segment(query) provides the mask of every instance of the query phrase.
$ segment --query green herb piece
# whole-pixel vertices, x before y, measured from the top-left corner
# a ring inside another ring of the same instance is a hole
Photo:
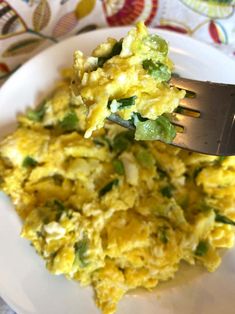
[[[226,156],[219,156],[217,160],[217,161],[220,165],[226,158]]]
[[[112,190],[113,187],[118,185],[119,181],[118,179],[115,179],[111,181],[102,188],[101,189],[99,192],[99,196],[101,197],[105,195],[107,193]]]
[[[211,206],[206,203],[202,201],[202,202],[199,203],[200,209],[202,212],[207,213],[213,210],[213,208]]]
[[[146,168],[150,168],[155,165],[155,160],[152,154],[146,149],[141,149],[141,150],[137,152],[136,157],[136,158],[140,165]]]
[[[135,139],[138,140],[160,140],[166,143],[171,143],[175,137],[176,136],[176,132],[174,127],[170,122],[168,118],[164,116],[160,116],[155,120],[149,120],[142,122],[137,122],[136,125]]]
[[[51,253],[50,256],[50,257],[53,261],[55,259],[57,255],[59,250],[55,250],[57,251]],[[43,254],[44,253],[40,254],[43,255]]]
[[[134,139],[134,132],[132,131],[124,131],[119,133],[114,137],[113,144],[113,149],[116,153],[120,153],[125,150],[130,146]]]
[[[193,179],[197,179],[196,178],[199,174],[203,168],[202,167],[198,167],[194,170],[193,175]]]
[[[54,204],[57,208],[58,209],[61,211],[64,211],[65,209],[65,207],[63,203],[59,200],[55,199],[54,202]]]
[[[63,176],[59,174],[54,174],[52,178],[53,178],[55,184],[59,186],[61,186],[64,180]]]
[[[163,227],[159,228],[159,237],[162,243],[167,244],[168,242],[167,229],[166,227]]]
[[[95,138],[94,140],[93,138],[93,143],[94,143],[99,146],[106,146],[105,142],[99,138]]]
[[[115,172],[120,175],[124,175],[125,171],[124,166],[122,161],[118,159],[114,159],[112,162]]]
[[[192,99],[196,97],[196,93],[188,90],[186,90],[185,98],[192,98]]]
[[[31,120],[37,122],[38,122],[42,121],[44,116],[46,112],[45,100],[39,107],[34,110],[33,109],[29,109],[26,114],[26,117]]]
[[[173,187],[171,186],[166,186],[161,189],[161,193],[164,197],[171,198],[173,195]]]
[[[93,139],[93,141],[96,145],[100,146],[104,146],[102,147],[107,146],[111,152],[112,149],[112,145],[111,142],[109,138],[105,136],[101,136],[103,137],[97,137]]]
[[[167,172],[162,169],[158,166],[157,169],[157,173],[159,174],[159,178],[162,179],[169,177],[168,176]]]
[[[218,213],[216,213],[215,220],[217,222],[218,222],[226,224],[235,226],[235,221],[234,221],[229,218]]]
[[[59,122],[59,126],[65,131],[73,131],[77,129],[79,120],[78,119],[76,112],[72,111],[71,111],[65,115],[63,119]]]
[[[43,232],[41,231],[36,231],[36,234],[38,238],[41,237],[43,237]]]
[[[102,67],[105,62],[114,56],[119,55],[122,49],[122,40],[121,40],[117,42],[116,42],[113,47],[111,52],[107,56],[103,56],[98,58],[98,67]]]
[[[133,113],[132,119],[135,126],[136,124],[136,123],[140,122],[144,122],[148,120],[148,118],[145,118],[140,115],[140,113]]]
[[[75,258],[74,263],[79,263],[81,268],[87,266],[86,258],[86,254],[88,250],[89,246],[89,241],[87,237],[84,237],[84,238],[76,243],[75,243],[74,247],[75,253]]]
[[[106,57],[98,57],[98,67],[102,67],[105,62],[110,58]]]
[[[203,241],[200,241],[195,251],[195,255],[201,257],[203,256],[208,252],[209,246],[208,242],[201,240]]]
[[[111,57],[115,56],[120,54],[122,49],[122,40],[121,40],[117,42],[116,42],[114,46],[113,47],[111,54]]]
[[[63,203],[59,200],[55,199],[53,202],[53,205],[56,211],[56,213],[55,220],[58,221],[59,221],[63,213],[66,209]]]
[[[179,106],[174,110],[174,112],[182,114],[184,113],[184,108],[183,108]]]
[[[153,62],[153,60],[149,59],[145,59],[142,64],[144,69],[148,72],[147,73],[155,79],[156,79],[162,82],[163,81],[168,81],[171,77],[171,72],[168,67],[164,64],[160,62]]]
[[[155,34],[151,34],[144,38],[143,42],[145,46],[148,46],[157,56],[159,53],[163,56],[167,56],[168,52],[168,45],[166,41],[162,38],[159,36]]]
[[[26,156],[23,161],[22,164],[23,167],[28,168],[35,167],[38,163],[36,160],[29,156]]]
[[[73,215],[73,210],[66,210],[66,214],[69,219],[72,219]],[[81,211],[81,209],[77,209],[80,211]]]
[[[118,110],[120,110],[128,108],[134,105],[135,103],[135,99],[136,101],[137,96],[131,96],[131,97],[119,99],[116,100],[115,107],[116,107],[115,110],[112,111],[115,112]],[[108,107],[109,109],[112,108],[112,104],[113,100],[110,100],[108,103]]]

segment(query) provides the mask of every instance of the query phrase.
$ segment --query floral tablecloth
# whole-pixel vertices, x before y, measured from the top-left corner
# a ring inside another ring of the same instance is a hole
[[[0,0],[0,83],[2,83],[22,64],[31,57],[46,47],[72,35],[93,30],[97,28],[133,24],[139,20],[144,20],[146,24],[154,28],[160,28],[174,31],[188,35],[210,43],[223,51],[235,60],[235,0],[79,0],[10,0],[8,1]],[[0,297],[0,314],[10,314],[14,313]]]

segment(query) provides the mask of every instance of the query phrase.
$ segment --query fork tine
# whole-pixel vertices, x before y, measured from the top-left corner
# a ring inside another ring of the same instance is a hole
[[[196,92],[196,93],[200,91],[204,84],[205,85],[206,85],[208,89],[208,82],[204,82],[195,80],[178,77],[172,77],[170,81],[171,85],[172,85],[181,89],[187,89],[185,90]]]
[[[183,98],[180,102],[180,106],[187,109],[192,109],[192,110],[200,112],[203,108],[203,104],[204,103],[200,102],[200,97],[195,97],[197,98]]]
[[[217,150],[220,139],[219,134],[221,133],[215,134],[214,129],[221,127],[216,119],[205,119],[188,116],[183,115],[177,113],[169,119],[175,124],[184,127],[184,131],[181,133],[177,133],[175,138],[172,144],[180,147],[198,152],[206,152],[209,154],[218,154]]]
[[[171,84],[178,88],[187,90],[192,92],[195,93],[195,97],[190,98],[186,97],[180,101],[180,106],[185,107],[185,108],[195,110],[201,112],[204,108],[205,110],[204,102],[205,104],[204,92],[209,90],[208,89],[208,82],[203,82],[189,79],[174,77],[173,76],[170,82],[171,82]],[[201,95],[203,95],[203,99],[202,100]]]
[[[195,117],[187,116],[182,114],[176,113],[175,113],[170,117],[170,121],[175,124],[184,127],[184,132],[187,132],[190,127],[190,134],[196,128],[200,127],[200,124],[204,124],[204,121],[201,121],[203,120],[197,117]]]
[[[216,83],[205,81],[200,81],[176,77],[172,77],[170,83],[176,87],[190,91],[194,92],[196,94],[194,98],[188,98],[186,97],[180,101],[180,106],[184,107],[188,109],[191,109],[211,115],[215,114],[214,110],[218,110],[220,109],[214,105],[219,103],[217,101],[225,101],[225,95],[227,100],[227,101],[231,101],[226,97],[233,93],[234,93],[234,86],[227,84]],[[221,104],[220,108],[224,109]]]

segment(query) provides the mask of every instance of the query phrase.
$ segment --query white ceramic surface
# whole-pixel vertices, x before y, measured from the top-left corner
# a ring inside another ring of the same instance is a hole
[[[5,195],[0,193],[0,294],[18,314],[94,314],[99,312],[95,305],[92,288],[81,288],[78,283],[67,280],[61,276],[57,277],[49,274],[45,268],[41,259],[27,241],[19,237],[21,224],[10,201]],[[235,314],[235,249],[224,253],[223,261],[221,267],[213,275],[197,267],[183,266],[173,281],[161,284],[153,292],[135,291],[125,296],[118,306],[118,314],[211,314]],[[48,92],[59,75],[59,69],[72,64],[73,51],[79,49],[88,53],[100,42],[109,36],[119,38],[123,36],[129,28],[110,28],[84,34],[70,38],[44,51],[23,65],[4,85],[0,91],[0,133],[2,137],[14,127],[16,114],[34,104]],[[171,56],[176,65],[175,71],[186,77],[235,84],[235,62],[210,46],[179,34],[158,30],[157,32],[169,41]]]

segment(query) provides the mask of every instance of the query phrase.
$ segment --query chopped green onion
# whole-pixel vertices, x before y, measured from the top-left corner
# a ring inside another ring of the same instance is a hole
[[[193,175],[193,179],[197,179],[196,178],[199,174],[203,168],[202,167],[198,167],[194,170]]]
[[[43,104],[39,106],[39,107],[34,110],[30,109],[27,111],[26,116],[27,118],[33,121],[38,122],[42,121],[44,116],[46,112],[46,108],[45,103],[44,101]]]
[[[118,110],[122,109],[133,106],[135,103],[135,99],[136,101],[137,96],[132,96],[128,98],[118,99],[117,102],[121,104],[118,109],[120,109]]]
[[[208,251],[209,247],[209,245],[207,241],[202,241],[204,240],[200,241],[195,251],[195,255],[201,257],[205,255]]]
[[[63,119],[59,122],[59,125],[63,130],[68,131],[72,131],[76,130],[79,121],[76,112],[72,111],[71,111],[65,115]]]
[[[215,220],[216,222],[220,222],[221,223],[235,226],[235,221],[234,221],[227,217],[220,214],[216,213]]]
[[[226,156],[219,156],[217,160],[217,161],[220,165],[226,158]]]
[[[162,243],[166,244],[168,243],[167,228],[165,227],[161,227],[159,230],[159,237]]]
[[[160,140],[166,143],[171,143],[175,137],[176,136],[176,132],[174,127],[170,122],[168,118],[164,116],[160,116],[155,120],[149,120],[142,122],[140,121],[136,123],[136,127],[135,138],[137,140]]]
[[[55,199],[54,202],[54,206],[55,204],[56,208],[62,211],[66,210],[65,209],[65,207],[63,203],[59,200]]]
[[[52,175],[54,176],[52,177],[56,185],[57,185],[61,186],[63,182],[64,179],[62,175],[58,174],[54,174],[56,175]]]
[[[37,238],[38,237],[43,237],[43,232],[41,231],[36,231]]]
[[[119,133],[114,137],[113,144],[113,149],[115,152],[120,153],[128,148],[134,139],[134,132],[132,131],[124,131]]]
[[[166,56],[168,52],[168,45],[166,41],[162,38],[159,36],[155,34],[151,34],[151,35],[146,36],[143,41],[145,46],[148,46],[152,51],[156,51],[159,55],[159,52],[162,56]]]
[[[99,138],[95,138],[94,140],[93,138],[93,143],[94,143],[99,146],[106,146],[106,145],[103,140],[102,140]]]
[[[74,247],[75,253],[75,258],[74,263],[79,263],[80,265],[80,267],[85,267],[87,265],[86,258],[86,254],[88,250],[89,244],[88,238],[86,237],[84,237],[84,238],[76,243],[75,243]]]
[[[174,110],[174,112],[182,114],[184,113],[184,108],[183,108],[179,106]]]
[[[119,99],[115,100],[115,110],[111,110],[113,112],[117,112],[115,111],[120,110],[128,108],[134,105],[135,103],[135,99],[136,101],[137,96],[131,96],[131,97]],[[113,100],[111,100],[108,102],[108,106],[109,110],[110,108],[112,109],[112,106]]]
[[[51,204],[56,211],[55,220],[58,221],[59,221],[63,213],[66,209],[63,203],[59,200],[55,199],[52,204]]]
[[[102,67],[105,62],[110,58],[106,57],[98,57],[98,67]]]
[[[196,93],[192,91],[186,90],[185,98],[192,98],[192,99],[196,97]]]
[[[213,210],[213,208],[211,206],[204,202],[200,202],[199,205],[200,203],[200,207],[199,207],[202,212],[207,213]]]
[[[140,121],[141,122],[147,121],[149,119],[142,117],[140,113],[133,113],[132,120],[133,118],[133,123],[135,124]]]
[[[101,67],[102,67],[105,62],[114,56],[119,55],[122,49],[122,40],[121,40],[117,42],[116,42],[113,47],[111,52],[106,56],[102,56],[98,58],[98,66]]]
[[[124,175],[125,171],[124,166],[122,161],[118,159],[114,159],[112,162],[115,172],[120,175]]]
[[[157,172],[159,175],[160,179],[163,179],[168,177],[168,176],[167,172],[162,169],[158,166],[157,168]]]
[[[155,160],[152,154],[146,149],[141,149],[141,150],[137,152],[136,157],[136,158],[140,165],[146,168],[150,168],[155,165]]]
[[[153,60],[151,59],[145,59],[142,64],[144,69],[148,72],[147,73],[155,79],[162,81],[167,81],[169,80],[171,76],[171,72],[168,67],[164,64],[160,62],[153,62]]]
[[[32,167],[32,168],[36,166],[38,163],[36,160],[29,156],[26,156],[23,161],[22,164],[23,167],[28,168]]]
[[[112,190],[113,187],[118,185],[119,181],[118,179],[115,179],[111,181],[102,188],[101,189],[99,192],[99,196],[101,197],[105,195],[107,193]]]
[[[161,192],[164,197],[171,198],[173,194],[172,195],[173,187],[171,186],[166,186],[162,188],[161,191]]]
[[[93,141],[96,145],[100,146],[104,146],[103,147],[105,146],[108,147],[110,151],[112,150],[112,146],[111,142],[109,138],[105,136],[100,136],[102,137],[97,137],[93,139]]]
[[[111,57],[115,56],[120,54],[122,49],[122,40],[121,40],[117,42],[116,42],[114,46],[113,47],[111,54]]]

